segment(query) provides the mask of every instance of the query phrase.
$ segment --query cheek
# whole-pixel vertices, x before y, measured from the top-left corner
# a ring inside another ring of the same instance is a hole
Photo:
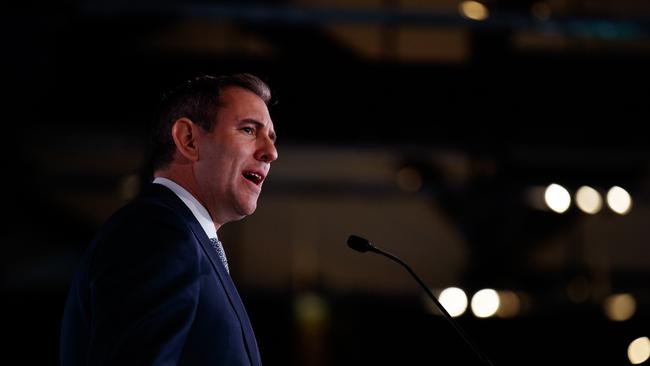
[[[243,179],[241,166],[234,160],[231,160],[225,163],[227,164],[222,164],[220,169],[215,173],[218,175],[222,175],[222,179],[230,181],[236,183],[240,183],[240,179]]]
[[[246,166],[246,164],[253,152],[250,152],[242,146],[222,142],[219,144],[220,148],[215,148],[208,157],[210,166],[216,179],[223,181],[238,182],[243,178],[241,174]]]

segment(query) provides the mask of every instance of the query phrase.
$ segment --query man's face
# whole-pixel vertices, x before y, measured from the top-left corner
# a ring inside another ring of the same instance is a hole
[[[217,227],[228,222],[240,219],[255,212],[262,185],[269,172],[270,165],[278,156],[275,146],[275,133],[268,109],[263,100],[253,93],[240,87],[228,87],[223,90],[220,97],[220,104],[216,124],[211,132],[203,132],[197,142],[199,149],[199,160],[195,163],[194,172],[198,186],[199,199],[209,211]]]

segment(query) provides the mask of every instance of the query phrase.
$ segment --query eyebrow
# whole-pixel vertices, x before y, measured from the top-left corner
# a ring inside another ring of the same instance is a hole
[[[247,123],[254,124],[258,129],[262,129],[267,126],[263,123],[255,119],[251,118],[247,118],[242,121],[243,123]],[[274,143],[276,142],[277,138],[276,133],[272,130],[270,130],[269,135],[269,136]]]

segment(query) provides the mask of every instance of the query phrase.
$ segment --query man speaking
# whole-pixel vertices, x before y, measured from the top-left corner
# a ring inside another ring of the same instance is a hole
[[[100,230],[85,254],[71,285],[61,328],[61,365],[261,365],[260,356],[251,324],[229,273],[227,258],[217,234],[221,225],[241,219],[255,211],[258,198],[272,162],[277,159],[274,128],[267,106],[271,96],[268,85],[248,73],[216,77],[204,76],[190,80],[168,93],[163,99],[154,132],[154,179],[137,198],[112,216]]]

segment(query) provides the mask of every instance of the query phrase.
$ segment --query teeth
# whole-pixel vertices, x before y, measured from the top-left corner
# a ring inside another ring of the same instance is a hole
[[[261,175],[251,172],[247,172],[249,173],[245,173],[244,175],[249,178],[256,183],[259,183],[262,179]]]

